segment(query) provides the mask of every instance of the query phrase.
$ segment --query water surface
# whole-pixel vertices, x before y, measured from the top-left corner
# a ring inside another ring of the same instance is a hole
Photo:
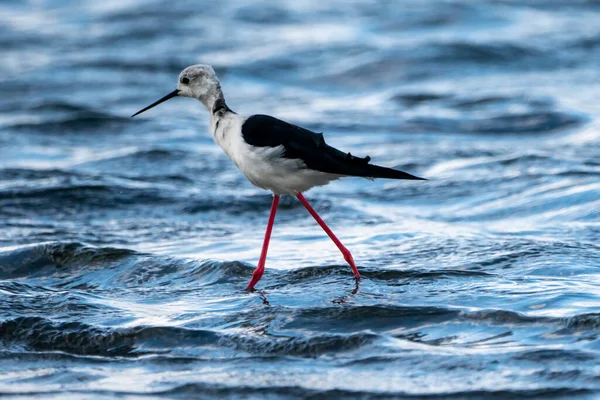
[[[56,1],[4,2],[0,7],[0,202],[0,394],[40,398],[323,398],[375,399],[386,398],[596,398],[600,392],[600,223],[600,123],[600,7],[593,1],[541,0],[532,2],[502,1],[230,1],[210,2],[147,0],[143,1]],[[320,132],[336,147],[430,179],[424,182],[348,179],[308,192],[308,199],[352,252],[364,277],[357,292],[349,266],[304,208],[293,198],[282,199],[260,294],[243,292],[258,258],[272,197],[249,184],[207,134],[207,116],[200,103],[176,98],[134,120],[127,116],[174,89],[180,69],[197,62],[213,64],[220,77],[229,106],[240,114],[268,113]]]

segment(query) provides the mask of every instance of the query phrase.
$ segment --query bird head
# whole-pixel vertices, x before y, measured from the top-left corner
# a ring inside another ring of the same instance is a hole
[[[216,88],[220,93],[220,83],[213,68],[209,65],[198,64],[187,67],[180,73],[178,86],[177,88],[179,96],[196,98],[200,100],[213,94]]]
[[[195,98],[199,100],[210,110],[215,101],[222,95],[220,83],[213,68],[209,65],[197,64],[186,68],[180,73],[177,88],[172,92],[134,114],[131,116],[133,117],[146,111],[170,99],[178,96]]]

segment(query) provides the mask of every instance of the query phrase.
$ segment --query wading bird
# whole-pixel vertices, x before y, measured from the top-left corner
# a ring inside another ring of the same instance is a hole
[[[360,158],[327,145],[321,133],[316,133],[267,115],[255,115],[244,117],[232,111],[225,102],[220,83],[211,66],[198,64],[186,68],[180,73],[177,89],[152,104],[132,115],[133,117],[177,96],[195,98],[205,106],[210,115],[210,131],[214,140],[224,151],[252,184],[273,193],[273,199],[259,262],[246,289],[252,291],[263,274],[271,234],[278,204],[281,195],[296,196],[339,249],[350,266],[358,283],[360,275],[351,254],[306,200],[302,193],[316,186],[327,185],[330,181],[345,177],[354,177],[423,180],[406,172],[370,164],[370,157]]]

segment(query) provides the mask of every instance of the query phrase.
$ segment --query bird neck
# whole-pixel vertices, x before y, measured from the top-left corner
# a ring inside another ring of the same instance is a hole
[[[209,112],[213,112],[215,105],[220,103],[224,103],[224,96],[221,89],[220,84],[217,83],[216,85],[211,87],[206,93],[199,97],[199,100],[202,102]]]
[[[214,102],[210,111],[213,116],[221,116],[226,112],[231,111],[231,110],[227,105],[225,101],[223,96],[222,96],[218,98]]]
[[[223,118],[230,113],[234,113],[227,105],[221,92],[219,96],[214,99],[205,104],[205,105],[209,111],[210,117],[210,128],[213,135],[215,135],[217,129],[222,118]]]

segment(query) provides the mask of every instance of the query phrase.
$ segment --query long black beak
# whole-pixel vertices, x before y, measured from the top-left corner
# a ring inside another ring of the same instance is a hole
[[[180,89],[177,89],[163,97],[157,101],[137,112],[130,117],[135,117],[135,116],[144,112],[174,97],[178,96],[179,90]]]

